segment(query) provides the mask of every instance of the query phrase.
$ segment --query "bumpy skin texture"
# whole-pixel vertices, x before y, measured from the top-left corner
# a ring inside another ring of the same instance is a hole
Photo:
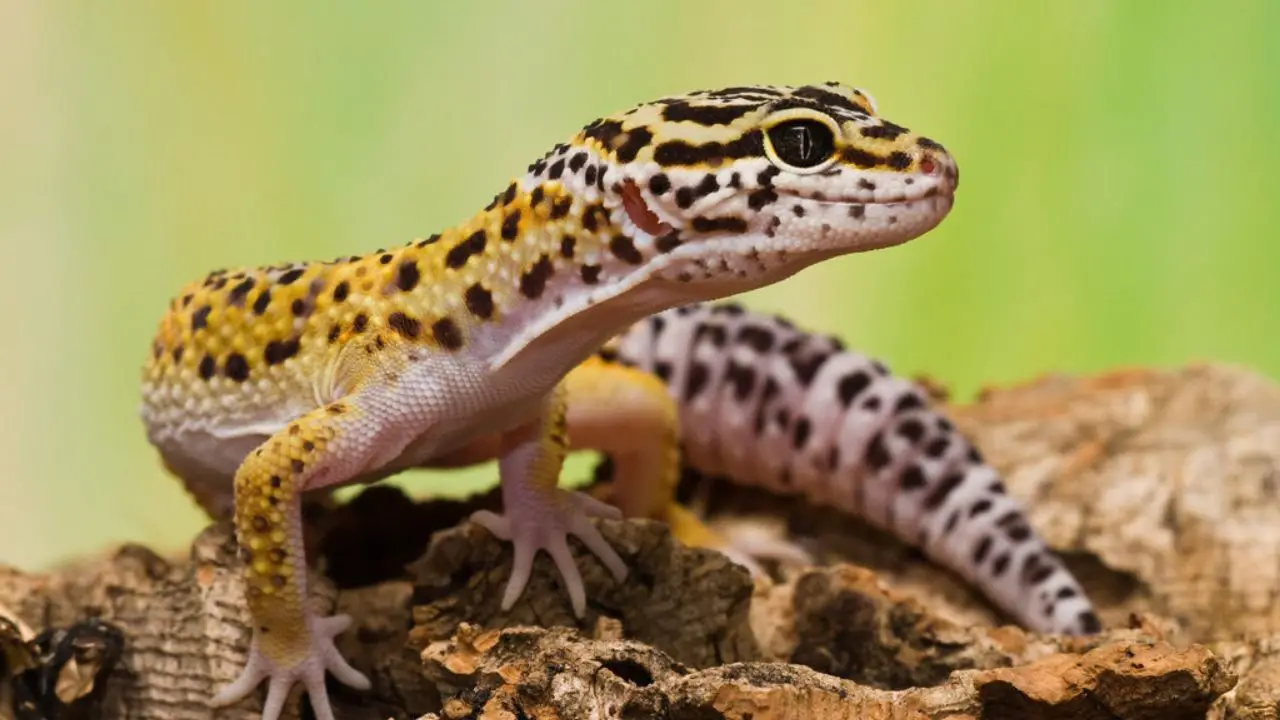
[[[650,316],[607,345],[601,356],[626,366],[651,372],[663,380],[680,409],[681,442],[686,462],[699,472],[788,494],[799,494],[864,519],[922,550],[932,559],[962,576],[1022,625],[1043,632],[1081,634],[1099,631],[1099,622],[1080,584],[1030,527],[1018,503],[1007,494],[998,473],[984,462],[978,450],[929,401],[920,387],[892,373],[879,361],[847,348],[836,338],[799,329],[783,318],[751,312],[736,303],[691,304]]]
[[[393,249],[329,261],[218,271],[181,289],[160,322],[143,373],[142,418],[164,462],[211,515],[234,515],[246,565],[246,584],[256,632],[245,673],[214,700],[233,703],[269,679],[265,718],[273,720],[293,682],[305,683],[320,720],[331,718],[322,682],[326,668],[357,688],[368,682],[335,654],[331,640],[348,619],[312,617],[308,608],[298,506],[302,492],[380,479],[409,467],[459,464],[498,456],[505,514],[474,517],[514,545],[515,564],[503,605],[519,598],[533,554],[542,548],[557,561],[576,612],[584,610],[582,583],[568,551],[567,534],[578,535],[622,581],[626,568],[587,518],[619,515],[616,508],[555,487],[562,457],[572,447],[618,448],[627,431],[591,433],[592,416],[573,413],[572,404],[617,394],[621,418],[661,418],[646,394],[620,392],[630,375],[601,370],[593,383],[560,382],[609,338],[647,315],[685,303],[722,297],[781,280],[822,259],[899,244],[931,230],[950,210],[958,178],[955,162],[938,143],[878,117],[868,95],[831,83],[801,87],[738,87],[663,98],[593,122],[533,164],[475,216],[457,226]],[[641,454],[661,464],[663,432],[653,432],[659,446]]]

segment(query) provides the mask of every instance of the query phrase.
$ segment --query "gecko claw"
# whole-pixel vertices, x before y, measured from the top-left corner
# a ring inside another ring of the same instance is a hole
[[[333,638],[351,626],[352,620],[349,615],[339,614],[326,618],[309,619],[311,645],[299,661],[286,665],[269,659],[261,652],[257,632],[251,643],[247,664],[237,679],[226,685],[208,701],[211,707],[221,707],[236,703],[249,695],[264,679],[269,681],[261,720],[278,720],[292,686],[300,681],[305,687],[317,720],[335,720],[325,684],[326,670],[344,684],[359,690],[368,690],[372,684],[365,675],[352,667],[337,650]]]
[[[502,610],[509,610],[522,595],[532,571],[533,561],[538,550],[545,550],[552,559],[561,575],[575,615],[578,619],[585,615],[586,599],[585,586],[567,541],[568,535],[575,535],[604,564],[618,582],[624,581],[628,571],[626,564],[591,522],[591,518],[621,519],[623,513],[619,509],[580,492],[569,492],[557,488],[556,502],[550,508],[540,507],[535,510],[519,506],[511,508],[503,515],[484,510],[473,513],[470,519],[484,527],[497,537],[512,542],[514,556],[511,573],[501,603]]]

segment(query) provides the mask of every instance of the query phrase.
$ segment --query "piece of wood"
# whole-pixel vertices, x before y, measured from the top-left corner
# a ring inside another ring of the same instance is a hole
[[[1039,636],[1002,623],[976,593],[887,536],[795,501],[756,502],[750,490],[726,488],[711,506],[723,523],[742,522],[754,512],[809,532],[827,567],[784,569],[778,580],[752,579],[716,553],[677,547],[660,524],[648,521],[602,522],[599,527],[632,568],[621,585],[574,541],[590,600],[587,619],[573,619],[553,565],[540,555],[525,595],[508,614],[496,608],[510,568],[510,546],[462,520],[474,508],[496,506],[497,492],[463,503],[413,503],[391,487],[370,488],[346,506],[310,511],[314,603],[321,613],[350,612],[357,623],[338,640],[341,651],[375,683],[365,694],[330,683],[335,708],[343,719],[465,717],[474,710],[551,711],[568,718],[591,701],[609,717],[948,717],[1199,717],[1259,720],[1280,716],[1279,503],[1275,502],[1280,468],[1280,387],[1246,371],[1217,365],[1169,371],[1134,371],[1081,379],[1051,378],[995,392],[951,413],[1030,509],[1032,523],[1067,558],[1099,605],[1107,631],[1085,639]],[[262,693],[214,715],[204,700],[240,671],[250,636],[230,527],[216,523],[197,536],[187,556],[166,558],[134,545],[40,575],[0,566],[0,606],[36,633],[98,616],[122,630],[126,649],[107,679],[103,718],[259,718]],[[284,717],[301,717],[295,692]]]

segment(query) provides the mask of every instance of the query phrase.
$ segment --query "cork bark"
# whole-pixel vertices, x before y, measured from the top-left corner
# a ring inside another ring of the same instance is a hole
[[[593,556],[573,544],[589,592],[587,617],[574,619],[551,562],[541,555],[523,599],[507,613],[497,606],[510,569],[510,548],[463,519],[472,509],[497,505],[496,492],[465,503],[411,501],[390,487],[372,487],[344,507],[315,506],[308,514],[316,610],[352,613],[357,624],[339,639],[339,647],[375,684],[363,694],[329,683],[341,718],[587,717],[620,718],[1192,718],[1280,718],[1280,502],[1280,386],[1237,367],[1197,366],[1168,371],[1129,371],[1084,378],[1047,377],[1022,386],[988,391],[975,403],[949,410],[1030,509],[1032,523],[1068,560],[1098,603],[1107,630],[1094,637],[1039,636],[1002,623],[975,592],[885,535],[799,502],[691,477],[681,493],[705,506],[722,529],[759,532],[762,519],[791,529],[822,562],[816,567],[779,565],[773,578],[753,578],[715,552],[678,547],[658,522],[635,520],[599,524],[632,570],[617,584]],[[203,701],[241,670],[249,634],[230,527],[214,523],[197,537],[186,556],[166,558],[132,545],[41,575],[0,566],[0,615],[20,621],[0,628],[0,700],[50,659],[22,651],[32,634],[100,618],[119,630],[125,644],[115,665],[63,661],[49,676],[78,672],[71,696],[97,688],[92,718],[259,718],[262,694],[214,714]],[[304,717],[296,691],[285,717]]]

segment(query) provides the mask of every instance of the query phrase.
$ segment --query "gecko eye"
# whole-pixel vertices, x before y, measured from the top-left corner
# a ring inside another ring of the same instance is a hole
[[[771,161],[782,169],[795,172],[813,172],[835,157],[835,139],[833,131],[827,124],[812,118],[785,120],[772,126],[766,133],[766,153]]]

